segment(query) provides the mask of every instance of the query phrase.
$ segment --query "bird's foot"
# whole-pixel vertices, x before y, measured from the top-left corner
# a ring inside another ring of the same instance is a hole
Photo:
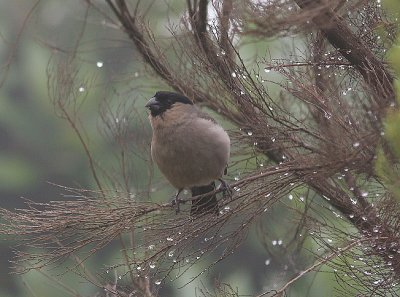
[[[222,190],[223,196],[224,197],[228,196],[231,200],[233,194],[232,190],[230,186],[225,180],[221,179],[218,180],[221,182],[221,183],[218,188],[220,190]]]
[[[172,206],[175,206],[175,210],[177,215],[180,211],[180,205],[182,202],[182,204],[186,203],[186,200],[182,199],[179,198],[179,193],[180,195],[181,190],[179,190],[171,202]]]

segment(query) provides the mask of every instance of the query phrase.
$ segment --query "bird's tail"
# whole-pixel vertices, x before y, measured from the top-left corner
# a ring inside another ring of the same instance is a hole
[[[210,195],[206,195],[200,198],[196,199],[192,201],[191,211],[191,215],[193,216],[198,215],[205,213],[214,213],[219,214],[218,202],[216,197],[216,193]],[[211,184],[204,186],[195,187],[191,188],[192,196],[192,197],[205,194],[215,190],[215,182],[212,182]]]

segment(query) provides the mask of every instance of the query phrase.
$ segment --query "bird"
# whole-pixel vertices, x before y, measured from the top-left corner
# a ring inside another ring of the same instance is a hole
[[[178,93],[166,91],[158,91],[144,106],[149,109],[149,120],[152,128],[151,155],[153,160],[157,165],[160,171],[174,188],[178,189],[173,200],[178,214],[180,201],[179,194],[185,189],[190,189],[193,197],[200,195],[204,196],[192,200],[191,215],[195,216],[205,213],[219,213],[218,204],[215,192],[216,186],[214,181],[220,180],[220,186],[224,192],[230,192],[229,186],[222,178],[226,171],[230,155],[230,139],[226,131],[209,115],[201,110],[187,97]]]

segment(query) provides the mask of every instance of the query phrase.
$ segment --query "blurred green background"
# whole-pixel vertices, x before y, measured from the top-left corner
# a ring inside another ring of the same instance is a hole
[[[99,12],[94,10],[86,11],[87,7],[82,0],[42,0],[38,2],[31,0],[0,0],[0,206],[9,209],[24,207],[22,197],[41,202],[63,199],[60,189],[51,184],[91,189],[96,189],[83,148],[70,126],[56,115],[53,105],[49,97],[46,72],[50,59],[67,59],[77,48],[77,57],[83,77],[81,94],[83,103],[79,111],[86,134],[90,140],[90,148],[106,167],[113,167],[113,143],[99,129],[101,107],[105,99],[119,103],[135,104],[139,113],[133,116],[129,133],[145,143],[149,143],[150,132],[143,103],[161,84],[156,78],[145,75],[143,66],[132,44],[120,30],[114,26]],[[277,288],[294,273],[294,268],[287,264],[292,255],[285,255],[284,243],[275,245],[276,252],[284,255],[278,263],[268,253],[260,242],[255,232],[251,232],[247,240],[238,250],[236,254],[222,263],[206,278],[200,279],[178,290],[168,287],[163,290],[161,296],[195,296],[195,286],[211,286],[216,278],[229,283],[242,294],[253,294]],[[33,272],[21,276],[10,274],[13,242],[2,240],[0,244],[0,296],[70,296],[42,274]],[[296,284],[291,291],[291,296],[331,296],[334,283],[334,275],[322,272],[315,278],[312,274]],[[166,27],[168,23],[178,21],[185,1],[160,1],[152,7],[150,20],[158,29],[160,34],[167,32]],[[261,221],[275,234],[277,240],[282,239],[290,224],[289,213],[282,207],[277,207]],[[99,290],[77,276],[68,274],[59,278],[66,284],[71,285],[85,296],[94,296]],[[249,51],[249,57],[255,51],[262,52],[269,47],[272,53],[281,48],[280,40],[272,42],[254,43],[245,46],[243,51]],[[144,167],[136,169],[136,187],[144,184],[146,175],[139,172],[145,170],[146,160],[138,158],[135,164]],[[107,262],[115,250],[111,248],[95,258],[98,267]],[[308,260],[296,254],[296,261],[300,266]],[[187,279],[182,279],[171,285],[176,288],[186,283]],[[101,1],[95,1],[105,12],[110,13]],[[195,274],[196,267],[186,277]],[[79,38],[79,47],[75,47]]]

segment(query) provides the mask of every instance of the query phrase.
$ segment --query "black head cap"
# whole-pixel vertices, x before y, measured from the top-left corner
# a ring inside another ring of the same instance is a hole
[[[147,108],[149,108],[152,116],[156,116],[161,114],[171,107],[174,103],[180,103],[193,105],[193,102],[191,101],[185,96],[177,93],[165,91],[158,91],[148,102],[146,105]]]

